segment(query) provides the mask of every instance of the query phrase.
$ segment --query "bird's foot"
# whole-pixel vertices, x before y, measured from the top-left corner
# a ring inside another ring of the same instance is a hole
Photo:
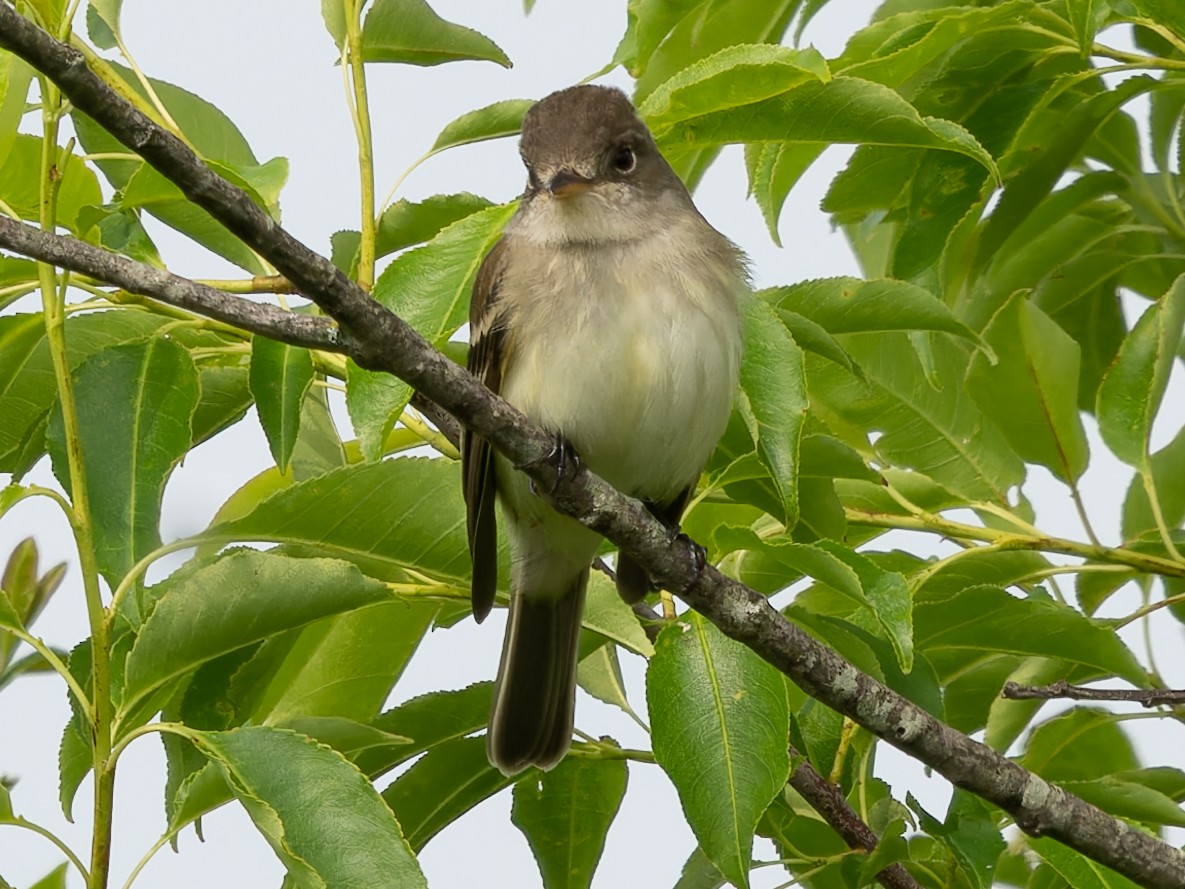
[[[707,556],[706,549],[681,531],[671,531],[672,540],[686,545],[689,549],[694,581],[688,586],[694,586],[700,579],[707,565]]]
[[[579,471],[581,463],[579,456],[569,441],[557,432],[554,436],[552,448],[543,458],[523,465],[516,468],[527,470],[537,466],[542,466],[549,470],[547,479],[540,484],[534,477],[529,482],[531,492],[538,495],[541,489],[547,494],[552,494],[563,479],[572,477]]]

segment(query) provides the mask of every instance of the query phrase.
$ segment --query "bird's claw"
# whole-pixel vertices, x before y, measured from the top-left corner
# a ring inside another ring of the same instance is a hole
[[[543,458],[517,467],[521,469],[527,469],[537,466],[544,466],[550,470],[549,477],[545,484],[545,493],[552,494],[563,479],[573,477],[580,468],[580,458],[570,442],[558,433],[554,435],[552,448]],[[530,490],[537,496],[540,492],[540,486],[535,478],[531,478],[529,482]]]
[[[692,585],[698,582],[707,565],[707,556],[706,549],[681,531],[672,532],[672,539],[687,546],[690,552],[690,556],[694,577]]]

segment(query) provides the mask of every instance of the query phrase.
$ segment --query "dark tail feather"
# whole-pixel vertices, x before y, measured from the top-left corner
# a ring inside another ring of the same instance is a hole
[[[561,597],[541,599],[514,594],[511,598],[508,620],[487,737],[487,751],[490,762],[508,776],[533,765],[549,770],[563,758],[570,745],[573,728],[577,657],[584,600],[589,574],[587,567]]]

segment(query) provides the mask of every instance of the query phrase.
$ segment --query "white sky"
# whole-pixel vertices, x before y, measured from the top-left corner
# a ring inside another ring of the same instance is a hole
[[[321,23],[319,3],[284,0],[208,0],[200,4],[170,0],[126,0],[123,18],[125,40],[146,72],[195,92],[221,108],[241,128],[261,161],[280,154],[289,158],[291,174],[282,202],[286,228],[323,253],[334,230],[358,227],[356,148],[333,46]],[[523,18],[518,0],[436,0],[432,5],[443,17],[478,29],[496,41],[516,64],[512,71],[476,61],[423,69],[394,65],[370,65],[368,75],[376,154],[376,188],[380,198],[408,165],[428,148],[443,125],[466,111],[506,98],[536,98],[586,77],[608,60],[625,26],[625,3],[540,0],[531,16]],[[746,201],[740,150],[734,148],[713,168],[695,198],[710,222],[749,251],[759,286],[858,272],[849,250],[817,207],[827,184],[849,152],[832,149],[794,190],[782,218],[783,250],[771,243],[756,205]],[[57,805],[56,751],[68,711],[61,681],[49,676],[24,679],[0,693],[0,773],[20,777],[13,799],[18,812],[64,835],[85,861],[89,853],[89,779],[75,801],[80,825],[65,825]],[[670,784],[656,766],[631,765],[629,791],[609,839],[594,886],[672,886],[694,844]],[[420,858],[432,889],[468,886],[535,887],[541,883],[526,840],[509,822],[510,793],[503,793],[470,813],[429,843]],[[278,887],[284,870],[236,803],[204,818],[204,845],[188,829],[181,838],[181,853],[159,852],[135,885],[147,887]],[[161,534],[166,541],[199,531],[230,492],[272,462],[253,412],[236,430],[194,450],[166,490]],[[158,740],[150,736],[134,743],[119,764],[112,883],[116,888],[163,829],[163,757]],[[493,677],[501,641],[501,613],[479,628],[470,621],[427,638],[392,701]],[[519,194],[524,178],[513,139],[450,151],[411,174],[398,196],[410,198],[466,190],[504,201]],[[35,500],[22,504],[0,523],[0,556],[30,532],[37,537],[45,566],[64,559],[75,566],[68,530],[54,510]],[[1093,463],[1084,483],[1087,505],[1107,540],[1118,539],[1118,509],[1127,478],[1092,434]],[[17,887],[28,886],[62,860],[56,849],[28,832],[0,826],[0,872]],[[88,634],[76,566],[35,629],[53,644],[68,649]],[[874,0],[834,0],[805,35],[829,58],[839,53],[846,35],[867,21]],[[941,816],[949,789],[892,751],[882,751],[880,773]],[[239,277],[238,271],[156,226],[153,235],[174,272],[199,277]],[[577,725],[594,735],[611,734],[627,746],[649,746],[639,729],[622,714],[580,693]],[[1082,534],[1067,497],[1047,476],[1033,488],[1042,528],[1077,538]],[[1158,726],[1142,746],[1166,763],[1182,741],[1179,727]],[[636,705],[642,707],[641,660],[631,656],[625,665]],[[772,887],[786,880],[780,867],[755,871],[754,887]],[[46,460],[28,480],[52,484]],[[1181,642],[1175,623],[1164,625],[1169,646]],[[1185,683],[1185,675],[1163,662],[1170,682]],[[768,844],[757,845],[756,857],[774,857]],[[176,566],[175,560],[155,569],[154,579]],[[606,81],[629,87],[621,71]]]

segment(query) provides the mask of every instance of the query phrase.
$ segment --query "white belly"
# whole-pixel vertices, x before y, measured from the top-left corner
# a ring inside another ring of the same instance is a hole
[[[589,468],[626,493],[655,501],[667,501],[695,480],[727,424],[737,381],[740,347],[737,301],[741,284],[732,274],[695,273],[695,268],[666,263],[640,275],[628,256],[618,256],[619,262],[589,262],[585,253],[570,253],[536,289],[550,291],[526,302],[516,324],[513,358],[503,381],[503,395],[533,419],[569,439]],[[628,279],[621,269],[633,270]]]

